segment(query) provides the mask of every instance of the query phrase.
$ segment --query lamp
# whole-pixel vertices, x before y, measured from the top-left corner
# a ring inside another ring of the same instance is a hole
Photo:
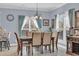
[[[34,18],[37,20],[42,19],[42,17],[38,15],[38,3],[36,3],[36,13]]]

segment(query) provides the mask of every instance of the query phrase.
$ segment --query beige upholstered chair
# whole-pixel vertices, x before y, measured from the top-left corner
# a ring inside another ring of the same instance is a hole
[[[19,39],[17,33],[14,33],[16,38],[17,44],[17,46],[14,46],[10,47],[10,50],[1,51],[0,54],[0,56],[18,56],[20,51],[20,47],[21,49]]]
[[[57,51],[58,49],[58,38],[59,32],[53,32],[52,35],[52,37],[55,37],[54,40],[55,43],[54,43],[56,46]]]
[[[42,48],[43,48],[43,46],[49,46],[50,54],[51,52],[51,33],[49,32],[46,33],[45,31],[43,34],[43,40]],[[42,54],[43,53],[43,49],[42,50]]]
[[[17,50],[18,56],[22,47],[21,46],[20,40],[17,33],[15,31],[14,33],[16,37],[17,45]]]
[[[79,30],[74,30],[74,34],[72,35],[79,36]]]
[[[9,40],[8,36],[9,34],[5,29],[0,26],[0,41],[1,47],[0,47],[2,51],[2,45],[3,41],[4,43],[5,48],[8,48],[9,50],[10,43],[9,45]]]
[[[32,45],[32,56],[33,54],[33,47],[40,47],[41,45],[41,32],[34,32],[33,35],[32,42],[31,47]]]
[[[28,36],[31,37],[32,37],[32,32],[28,32]]]

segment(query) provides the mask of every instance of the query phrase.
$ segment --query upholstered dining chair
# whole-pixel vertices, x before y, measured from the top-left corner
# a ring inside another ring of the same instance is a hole
[[[18,56],[22,47],[21,46],[20,40],[17,33],[15,31],[14,33],[16,37],[17,45],[17,50]]]
[[[28,36],[31,37],[32,37],[32,32],[28,32]]]
[[[26,47],[27,50],[28,48],[28,53],[31,53],[29,51],[30,47],[30,43],[32,42],[23,42],[22,46],[21,43],[21,42],[17,34],[17,33],[14,32],[15,35],[17,40],[17,52],[19,56],[20,51],[23,47],[24,44]]]
[[[26,48],[26,52],[29,48],[29,45],[28,48],[26,44],[30,44],[32,42],[25,42]],[[28,37],[32,37],[32,32],[28,32],[28,36],[27,34]],[[29,51],[28,52],[29,54]]]
[[[13,46],[9,49],[11,50],[6,51],[8,50],[0,52],[0,56],[18,56],[20,52],[21,46],[20,45],[20,41],[16,32],[15,32],[11,34],[15,34],[16,39],[17,43],[17,46]]]
[[[31,43],[32,51],[32,56],[33,54],[33,47],[41,47],[41,32],[33,32],[32,45]]]
[[[53,32],[52,35],[52,37],[56,37],[54,39],[54,43],[56,46],[57,51],[58,49],[58,40],[59,32]]]
[[[42,54],[43,52],[43,46],[49,46],[49,50],[51,54],[51,33],[49,32],[45,32],[43,33],[43,37],[42,48]]]
[[[0,44],[1,50],[2,52],[2,47],[3,45],[2,44],[4,43],[4,47],[7,48],[8,48],[8,51],[10,46],[9,40],[8,36],[9,38],[9,33],[3,30],[0,30]]]

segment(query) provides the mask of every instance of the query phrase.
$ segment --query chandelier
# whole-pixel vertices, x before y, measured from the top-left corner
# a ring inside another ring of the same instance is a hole
[[[38,11],[38,3],[36,3],[36,13],[34,18],[37,20],[42,19],[42,18],[43,17],[39,16]]]

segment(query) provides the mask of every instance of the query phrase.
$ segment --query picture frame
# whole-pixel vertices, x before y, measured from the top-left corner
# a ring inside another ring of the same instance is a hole
[[[49,19],[43,19],[43,26],[49,26]]]

